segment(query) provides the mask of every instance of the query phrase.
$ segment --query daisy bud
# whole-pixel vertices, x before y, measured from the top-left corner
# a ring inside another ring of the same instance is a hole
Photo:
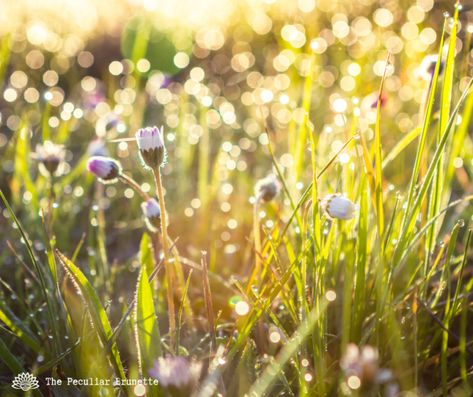
[[[148,227],[151,232],[156,232],[160,230],[161,224],[161,213],[159,204],[157,200],[153,198],[149,198],[149,199],[141,204],[142,211],[145,217],[145,221]]]
[[[333,194],[328,196],[322,200],[322,204],[325,211],[330,218],[337,219],[348,220],[354,218],[354,213],[357,209],[357,206],[351,201],[345,197],[339,194]]]
[[[263,201],[268,202],[275,198],[278,194],[280,190],[281,186],[279,182],[276,178],[274,174],[271,174],[266,177],[258,181],[255,186],[255,195]]]
[[[63,146],[55,144],[50,141],[45,141],[44,144],[37,144],[34,156],[39,162],[39,169],[41,173],[47,176],[57,175],[61,174],[61,166],[64,162],[65,156],[65,151]]]
[[[121,172],[121,166],[119,162],[109,157],[101,156],[93,156],[88,160],[87,167],[88,171],[95,175],[101,182],[106,183],[112,183],[116,181]]]
[[[422,79],[426,81],[430,81],[433,77],[438,59],[438,55],[432,54],[424,57],[419,67],[415,71],[415,76]],[[441,59],[439,70],[439,74],[441,74],[444,67],[444,63]]]
[[[160,387],[164,388],[172,397],[188,397],[196,390],[198,381],[201,375],[202,363],[192,360],[188,360],[187,358],[180,356],[175,357],[161,357],[155,362],[155,366],[150,370],[150,375],[158,380]]]
[[[147,166],[154,169],[164,165],[166,158],[166,153],[163,136],[163,127],[159,128],[155,126],[153,127],[140,128],[136,133],[136,139],[143,163]]]

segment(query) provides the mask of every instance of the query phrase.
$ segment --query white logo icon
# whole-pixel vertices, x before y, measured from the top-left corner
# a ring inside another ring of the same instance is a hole
[[[39,388],[39,384],[37,379],[34,375],[29,373],[24,372],[19,374],[13,379],[12,383],[12,387],[16,389],[20,389],[24,391],[26,391]]]

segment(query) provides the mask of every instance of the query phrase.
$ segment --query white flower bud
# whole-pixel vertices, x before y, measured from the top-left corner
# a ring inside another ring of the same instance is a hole
[[[36,147],[36,151],[33,155],[39,162],[40,170],[43,175],[60,175],[64,169],[60,166],[64,164],[65,156],[65,151],[63,146],[55,144],[50,141],[46,141],[42,144],[38,144]]]
[[[161,213],[159,204],[157,200],[153,198],[149,198],[149,199],[141,204],[142,211],[145,218],[146,225],[151,232],[156,232],[160,230],[161,224]]]
[[[144,164],[153,169],[164,165],[166,158],[166,152],[164,144],[163,127],[159,128],[155,126],[153,127],[140,128],[135,135],[139,150]]]
[[[353,218],[357,207],[354,203],[345,197],[339,194],[335,194],[328,196],[322,200],[323,208],[329,217],[335,219],[348,220]]]
[[[112,183],[116,181],[121,172],[121,166],[119,162],[109,157],[101,156],[93,156],[88,160],[87,167],[88,171],[94,174],[101,182],[108,183]]]

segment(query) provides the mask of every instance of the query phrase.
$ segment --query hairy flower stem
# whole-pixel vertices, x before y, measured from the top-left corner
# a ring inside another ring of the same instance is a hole
[[[175,347],[176,329],[175,311],[173,294],[174,288],[174,284],[172,268],[169,262],[169,243],[167,229],[166,213],[163,189],[160,170],[159,169],[153,169],[153,172],[161,214],[162,245],[163,251],[163,265],[165,269],[167,281],[167,295],[169,318],[170,333],[171,339],[170,345],[172,351]]]
[[[125,183],[127,184],[139,194],[142,196],[145,201],[149,200],[150,196],[145,192],[142,189],[136,181],[129,176],[123,173],[122,172],[119,176],[120,180]]]

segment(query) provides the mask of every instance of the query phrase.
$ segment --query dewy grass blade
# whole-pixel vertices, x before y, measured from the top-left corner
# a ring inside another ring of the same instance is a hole
[[[387,70],[388,69],[391,55],[389,54],[387,59],[379,90],[376,108],[375,135],[374,143],[375,161],[375,186],[376,208],[376,214],[378,229],[378,233],[381,241],[383,239],[384,229],[384,219],[383,196],[382,158],[381,133],[381,107],[383,91]]]
[[[452,95],[455,57],[457,33],[458,17],[459,10],[456,6],[450,33],[450,37],[444,71],[443,84],[441,93],[441,97],[437,140],[437,144],[441,139],[441,134],[445,131],[450,114]],[[444,155],[442,154],[439,159],[429,199],[428,217],[429,219],[436,215],[440,209],[444,193],[445,180],[444,169]],[[426,274],[429,263],[430,255],[435,242],[435,237],[438,232],[437,222],[434,222],[428,233],[425,250],[426,262],[426,267],[423,274]],[[448,152],[448,147],[446,147],[446,152]]]
[[[307,318],[299,327],[288,342],[282,349],[274,361],[269,364],[265,369],[263,373],[255,383],[251,387],[248,393],[249,397],[261,397],[266,396],[272,384],[280,374],[285,364],[296,354],[297,350],[312,331],[318,319],[317,311],[313,309]],[[318,315],[326,310],[327,302],[324,302]]]
[[[421,130],[418,126],[405,135],[391,150],[387,156],[383,159],[382,168],[383,170],[388,167],[389,164],[401,153],[417,138],[421,131]]]
[[[126,379],[124,369],[122,364],[117,346],[114,341],[108,349],[108,341],[111,337],[113,333],[108,317],[104,308],[100,301],[96,292],[93,287],[79,268],[66,257],[57,249],[55,253],[65,270],[80,292],[92,320],[94,327],[103,346],[106,349],[116,374],[116,376],[122,379]]]
[[[148,376],[150,370],[153,366],[155,360],[162,355],[161,340],[153,297],[153,293],[151,285],[149,281],[146,264],[142,264],[138,280],[136,293],[135,316],[135,332],[136,336],[140,371],[142,376]]]
[[[305,150],[307,142],[307,121],[309,120],[311,104],[314,73],[314,66],[315,56],[312,54],[309,59],[308,73],[304,83],[303,94],[303,100],[302,107],[304,116],[299,128],[295,157],[295,180],[299,181],[302,174],[302,168]]]
[[[411,234],[421,204],[426,194],[431,182],[440,157],[442,154],[450,134],[460,108],[468,94],[473,84],[473,79],[471,79],[466,87],[453,112],[446,127],[446,129],[436,149],[431,162],[429,166],[425,177],[416,196],[414,201],[407,209],[400,235],[399,243],[396,249],[394,263],[396,264],[402,251],[405,247],[405,243]]]
[[[421,130],[414,166],[410,180],[407,201],[407,208],[411,208],[414,198],[415,189],[417,182],[422,159],[426,142],[427,133],[429,129],[433,107],[440,70],[446,26],[447,22],[445,21],[443,30],[440,42],[436,65],[430,81],[426,109],[421,109],[424,115],[424,117],[422,121]],[[404,236],[407,230],[407,212],[403,220],[402,225],[402,229]]]
[[[35,336],[33,332],[26,327],[19,319],[14,316],[8,308],[4,307],[3,304],[0,304],[0,321],[18,338],[37,354],[38,354],[42,351],[41,343]]]
[[[42,265],[38,262],[31,246],[29,238],[26,234],[22,225],[19,221],[2,191],[0,189],[0,197],[5,205],[9,213],[17,227],[20,233],[27,250],[29,257],[38,276],[41,286],[41,292],[46,302],[48,315],[50,323],[49,325],[52,329],[55,349],[57,350],[57,344],[59,333],[57,321],[55,319],[56,313],[57,311],[56,306],[51,299],[48,287],[52,284],[52,280],[45,275]]]
[[[24,371],[22,364],[19,360],[14,351],[11,351],[9,347],[4,343],[2,339],[0,339],[0,356],[3,363],[14,373],[20,373]]]

